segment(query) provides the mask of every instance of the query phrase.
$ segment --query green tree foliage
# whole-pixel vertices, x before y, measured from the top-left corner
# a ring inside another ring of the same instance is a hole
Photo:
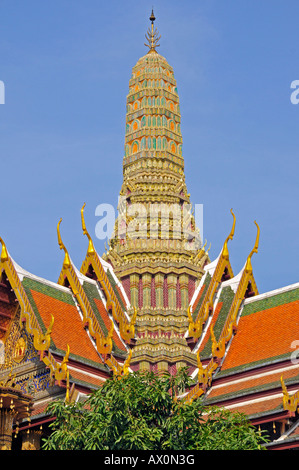
[[[245,415],[214,407],[206,408],[200,399],[187,403],[179,397],[187,387],[189,379],[184,368],[175,377],[167,375],[161,377],[151,373],[132,373],[119,378],[112,378],[106,381],[103,386],[89,396],[84,403],[76,403],[66,404],[62,401],[52,402],[47,411],[57,419],[51,424],[52,434],[44,441],[43,449],[50,450],[251,450],[261,449],[266,440],[249,422]]]

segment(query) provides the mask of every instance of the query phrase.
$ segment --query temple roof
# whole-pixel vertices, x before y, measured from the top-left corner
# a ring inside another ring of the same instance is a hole
[[[189,205],[190,199],[185,182],[179,100],[173,69],[164,57],[157,52],[159,37],[153,26],[155,19],[153,11],[150,18],[151,26],[146,35],[149,51],[138,60],[132,71],[127,99],[125,149],[120,203],[127,211],[122,225],[119,218],[107,252],[101,257],[97,252],[85,225],[83,204],[81,215],[83,233],[88,239],[88,248],[80,269],[75,266],[60,233],[60,220],[57,226],[58,245],[63,252],[62,266],[57,283],[36,276],[23,269],[12,259],[1,237],[2,250],[0,260],[0,340],[14,346],[14,351],[0,371],[8,368],[22,349],[15,340],[25,332],[33,345],[38,372],[42,370],[50,376],[53,396],[61,395],[66,387],[68,399],[70,389],[78,393],[88,393],[113,374],[120,376],[134,370],[169,371],[172,375],[181,367],[187,367],[193,383],[181,398],[192,400],[202,396],[206,405],[222,405],[230,409],[244,412],[257,423],[297,416],[299,401],[299,370],[297,357],[299,324],[299,283],[262,294],[258,292],[251,261],[252,255],[258,251],[260,229],[256,221],[257,232],[254,245],[239,273],[235,275],[230,262],[228,243],[234,237],[236,218],[232,210],[233,222],[218,257],[211,263],[205,246],[191,246],[195,238],[198,242],[198,231]],[[134,203],[142,203],[149,211],[143,216],[146,223],[134,239],[128,229],[136,214],[129,212]],[[153,237],[148,217],[152,205],[173,210],[171,218],[167,220],[162,210],[154,221],[155,233]],[[20,354],[20,382],[34,365]],[[45,400],[35,400],[34,418],[44,415],[49,394]],[[187,229],[180,238],[175,236],[187,219]],[[295,430],[290,439],[296,440]]]
[[[278,361],[290,356],[294,350],[294,331],[299,332],[299,320],[298,316],[299,302],[299,283],[292,285],[259,295],[245,300],[241,313],[238,325],[238,333],[235,337],[232,343],[222,366],[222,371],[227,373],[245,368],[247,369],[261,364],[265,364]]]
[[[299,390],[299,369],[296,357],[296,341],[294,332],[299,331],[299,284],[297,283],[286,287],[245,299],[240,309],[235,332],[227,346],[223,359],[214,373],[209,388],[205,391],[204,400],[206,405],[218,404],[232,410],[246,413],[253,420],[272,420],[271,416],[288,416],[292,409],[284,400],[284,392],[282,386],[286,388],[291,395]],[[221,321],[221,312],[223,308],[228,312],[233,300],[237,285],[241,278],[241,272],[238,276],[222,283],[215,302],[214,309],[211,319],[216,337],[223,326],[225,315],[225,311]],[[208,330],[203,336],[199,349],[202,360],[209,357],[206,367],[208,372],[211,362],[212,351],[211,336]]]
[[[32,335],[34,346],[41,355],[41,359],[50,369],[60,383],[66,380],[66,373],[69,372],[68,381],[72,383],[84,383],[85,387],[98,385],[114,371],[121,373],[122,367],[128,355],[127,334],[125,341],[121,336],[118,325],[110,310],[111,295],[107,290],[107,284],[111,293],[115,291],[124,309],[127,303],[126,295],[116,280],[110,265],[109,270],[111,282],[106,278],[105,291],[101,291],[103,279],[92,279],[82,273],[73,265],[67,251],[58,284],[32,274],[19,266],[11,257],[2,239],[2,251],[0,264],[1,284],[1,289],[8,288],[14,293],[15,297],[8,300],[1,291],[0,303],[7,302],[19,307],[20,325],[24,325],[28,334]],[[12,329],[12,324],[17,317],[15,313],[9,315],[1,310],[1,321],[3,316],[6,322],[2,328],[5,332],[4,341],[6,341]],[[127,328],[123,321],[122,328]],[[91,372],[86,373],[86,366]]]

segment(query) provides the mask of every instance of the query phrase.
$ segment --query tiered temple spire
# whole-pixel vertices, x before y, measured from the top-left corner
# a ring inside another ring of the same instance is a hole
[[[192,294],[203,273],[203,266],[208,260],[208,255],[201,247],[200,235],[196,226],[185,181],[184,162],[182,151],[181,118],[178,91],[172,67],[168,64],[167,60],[156,51],[160,37],[154,26],[155,17],[153,11],[150,17],[151,26],[146,34],[148,53],[139,59],[132,71],[127,99],[126,129],[125,136],[125,153],[123,161],[123,183],[120,193],[119,216],[115,226],[114,236],[110,239],[109,250],[103,257],[111,263],[116,274],[121,281],[132,304],[138,311],[136,326],[140,338],[134,350],[132,361],[137,360],[149,369],[156,361],[156,348],[164,347],[165,353],[160,354],[164,369],[178,362],[186,363],[191,353],[183,337],[188,325],[187,309]]]

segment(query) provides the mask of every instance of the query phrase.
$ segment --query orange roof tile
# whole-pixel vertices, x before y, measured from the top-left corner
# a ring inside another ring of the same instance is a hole
[[[240,318],[237,333],[234,338],[222,367],[222,371],[239,366],[293,352],[292,345],[293,341],[298,338],[299,330],[299,301],[296,301],[274,307],[245,316]]]
[[[209,399],[219,397],[228,394],[239,392],[243,390],[255,388],[268,384],[277,382],[280,383],[280,379],[283,374],[284,380],[298,376],[299,372],[299,367],[291,369],[287,369],[282,372],[281,370],[276,372],[271,373],[256,377],[256,376],[247,377],[245,380],[240,380],[233,383],[228,382],[227,384],[223,384],[223,386],[215,387],[212,386],[212,388],[209,394]]]
[[[51,337],[56,347],[64,351],[67,349],[67,344],[69,345],[71,354],[77,355],[99,363],[103,363],[102,362],[93,345],[85,330],[77,309],[75,305],[72,305],[47,295],[46,294],[31,290],[32,295],[40,315],[47,328],[50,323],[52,313],[54,317],[54,325],[52,331]]]
[[[51,397],[49,400],[45,401],[44,400],[41,404],[37,402],[37,404],[34,404],[33,411],[32,409],[31,417],[33,417],[37,415],[41,414],[45,412],[49,404],[52,400]]]
[[[77,379],[83,382],[97,386],[101,386],[106,379],[107,377],[106,378],[98,376],[97,378],[93,373],[93,375],[86,373],[83,372],[77,369],[72,368],[70,371],[70,381],[72,381],[72,379]]]
[[[249,402],[245,404],[240,403],[239,405],[231,407],[227,407],[232,411],[236,411],[244,413],[248,416],[266,412],[272,411],[280,407],[282,408],[282,393],[281,396],[267,399],[263,398],[261,401],[257,401]]]

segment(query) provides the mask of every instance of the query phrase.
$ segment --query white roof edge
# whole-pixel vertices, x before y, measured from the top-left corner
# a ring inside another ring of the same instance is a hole
[[[207,273],[210,273],[212,276],[216,267],[221,253],[220,253],[218,257],[210,263],[205,266],[204,269],[204,273],[201,279],[200,280],[199,284],[195,290],[190,302],[190,307],[192,307],[198,295],[206,277]]]
[[[204,271],[209,272],[215,269],[216,267],[221,254],[222,250],[221,251],[217,258],[215,259],[204,267]]]
[[[111,268],[112,266],[106,261],[97,253],[100,260],[104,268],[105,267],[107,269]]]
[[[33,274],[19,266],[14,260],[10,257],[11,260],[19,277],[21,282],[22,282],[23,278],[26,277],[37,281],[47,285],[54,288],[67,292],[71,293],[71,290],[67,287],[59,285],[59,284],[41,277]]]
[[[23,278],[26,277],[42,283],[65,292],[71,292],[71,289],[69,287],[63,286],[53,281],[43,278],[28,271],[23,268],[16,263],[10,255],[9,255],[12,262],[21,281],[22,283]],[[81,282],[86,281],[93,283],[96,285],[96,281],[85,276],[77,269],[72,260],[71,261],[72,265],[76,273],[76,274]]]
[[[204,273],[201,279],[199,284],[195,290],[190,302],[190,307],[192,307],[198,295],[206,277],[206,273]]]
[[[265,298],[271,297],[275,295],[293,290],[299,288],[299,282],[280,288],[257,295],[256,296],[245,299],[244,305],[247,304],[254,302],[258,300],[261,300]]]
[[[127,295],[122,284],[118,278],[117,277],[110,263],[106,262],[99,254],[98,256],[105,270],[106,267],[106,270],[109,269],[113,277],[113,278],[117,285],[121,290],[123,296],[126,302],[126,305],[127,309],[130,308],[131,305]]]
[[[75,265],[71,259],[71,261],[72,265],[81,284],[83,284],[84,281],[89,282],[95,285],[97,285],[96,281],[95,280],[90,278],[86,276],[82,273],[81,272]]]
[[[231,278],[221,283],[221,287],[227,287],[227,286],[235,284],[239,282],[242,276],[246,263],[245,264],[241,270],[240,270],[238,274]]]

